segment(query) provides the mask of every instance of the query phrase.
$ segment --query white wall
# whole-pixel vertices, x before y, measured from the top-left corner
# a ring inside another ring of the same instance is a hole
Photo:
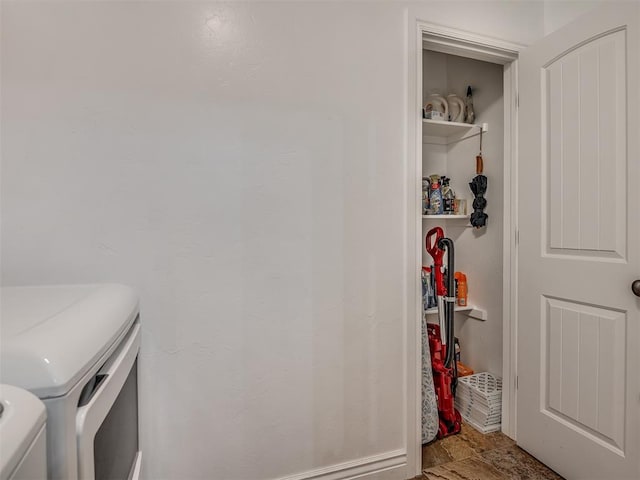
[[[526,43],[542,34],[542,8],[536,2],[325,3],[45,2],[4,2],[1,17],[2,281],[6,284],[66,283],[115,281],[133,285],[141,292],[143,332],[141,367],[141,435],[147,479],[235,479],[274,478],[405,448],[405,305],[405,203],[407,196],[405,138],[407,27],[413,36],[415,17]]]
[[[427,22],[476,33],[486,36],[527,45],[543,36],[543,3],[538,0],[420,0],[412,2],[398,2],[398,6],[409,5],[409,19],[417,18]]]
[[[544,0],[544,34],[546,35],[554,31],[583,14],[604,3],[610,3],[606,0]]]

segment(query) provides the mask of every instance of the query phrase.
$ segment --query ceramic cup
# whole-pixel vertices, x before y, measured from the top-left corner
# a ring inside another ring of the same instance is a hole
[[[447,96],[447,100],[449,108],[449,116],[450,121],[457,122],[464,122],[465,106],[464,102],[461,98],[454,94],[450,94]]]
[[[424,106],[425,114],[426,119],[442,120],[448,120],[448,114],[449,108],[447,100],[442,96],[438,94],[430,94]]]
[[[467,199],[457,198],[454,201],[454,214],[457,215],[466,215],[467,213]]]

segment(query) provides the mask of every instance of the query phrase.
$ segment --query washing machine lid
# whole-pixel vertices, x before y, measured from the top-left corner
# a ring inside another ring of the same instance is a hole
[[[16,469],[45,423],[46,419],[46,412],[45,405],[34,395],[20,388],[9,385],[0,384],[0,403],[3,407],[3,411],[0,417],[0,466],[0,478],[5,479]]]
[[[18,386],[28,390],[43,399],[65,395],[132,324],[138,313],[138,298],[131,288],[121,285],[74,285],[19,287],[4,287],[0,289],[0,382]]]

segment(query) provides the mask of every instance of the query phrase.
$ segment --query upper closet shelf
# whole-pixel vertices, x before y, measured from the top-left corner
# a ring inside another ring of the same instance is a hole
[[[480,128],[485,134],[488,130],[488,123],[476,124],[472,124],[425,119],[423,119],[423,143],[433,143],[447,145],[461,140],[465,138],[480,134]]]

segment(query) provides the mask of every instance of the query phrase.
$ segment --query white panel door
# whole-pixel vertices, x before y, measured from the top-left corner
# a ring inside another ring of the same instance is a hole
[[[640,52],[638,32],[640,11],[638,2],[608,3],[527,49],[520,57],[519,239],[517,444],[568,479],[640,479],[640,389],[639,340],[640,300],[630,289],[633,280],[640,278],[640,150],[638,59]]]

